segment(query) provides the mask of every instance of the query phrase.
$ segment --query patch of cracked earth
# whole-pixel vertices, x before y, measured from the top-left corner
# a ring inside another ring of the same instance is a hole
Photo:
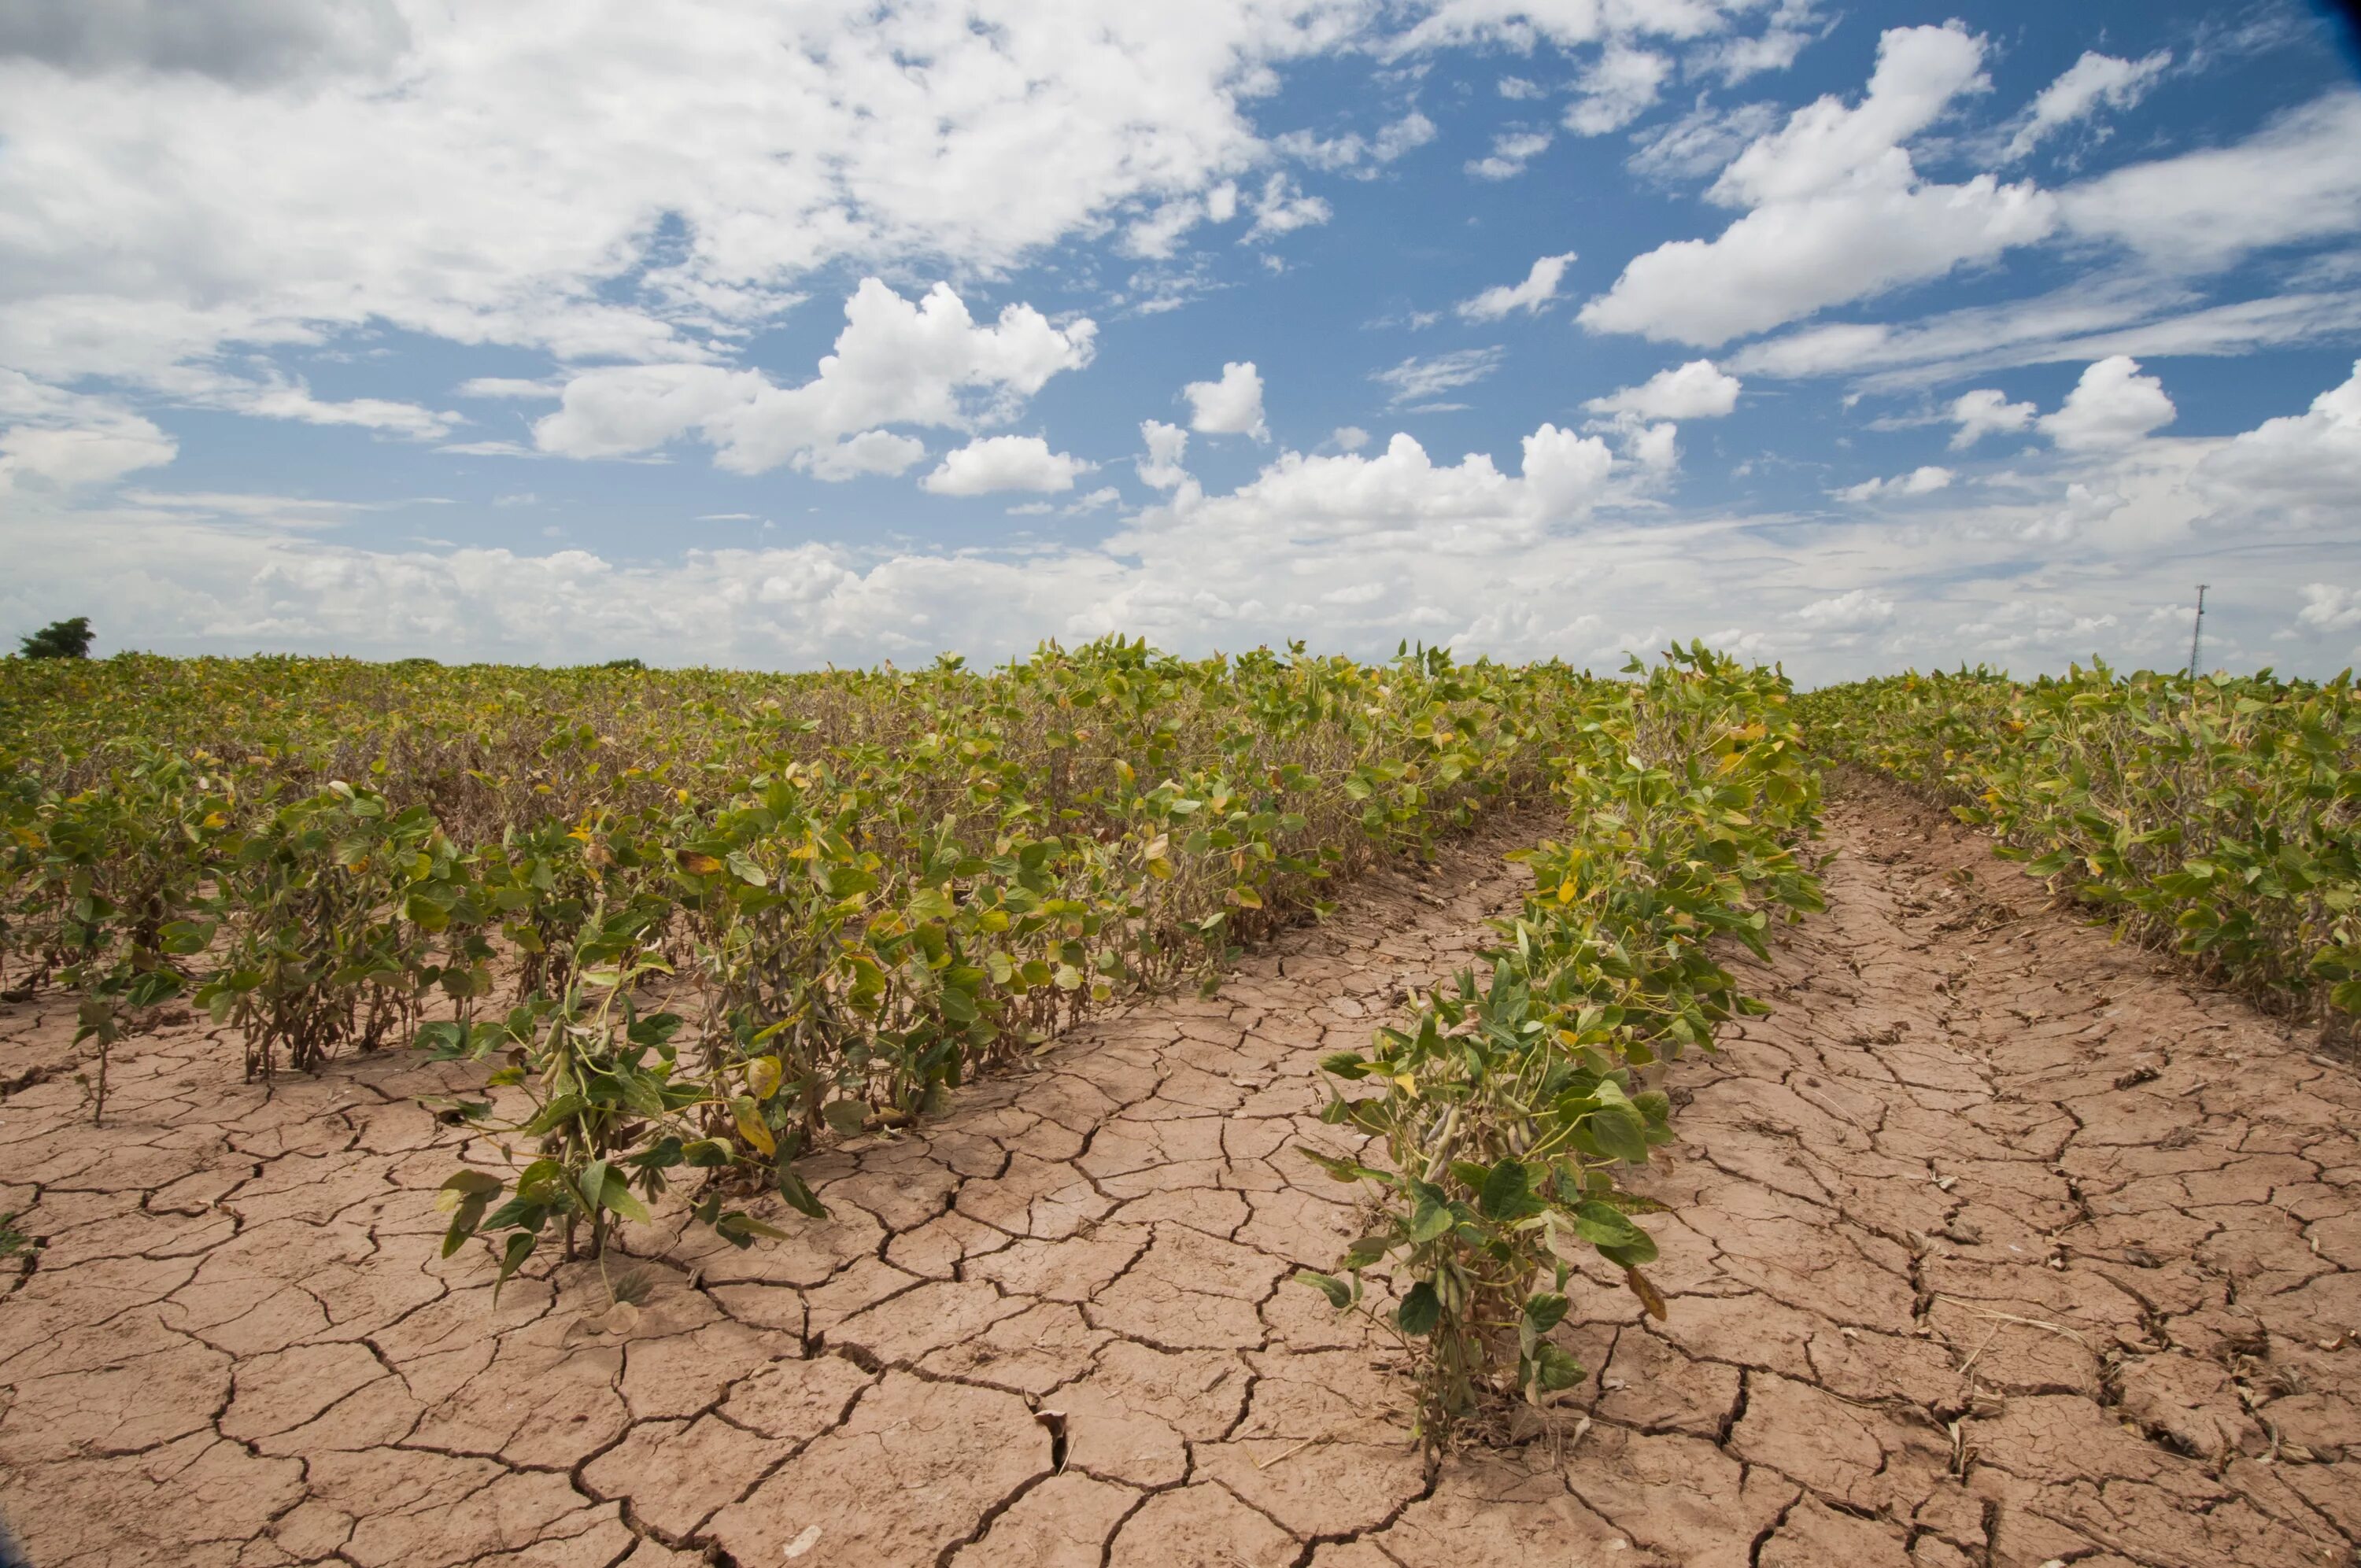
[[[1359,1228],[1351,1198],[1290,1146],[1342,1147],[1318,1121],[1320,1055],[1356,1045],[1409,993],[1467,960],[1521,884],[1498,857],[1532,821],[1450,851],[1432,877],[1374,876],[1333,919],[1258,951],[1211,1001],[1163,999],[1090,1025],[912,1135],[862,1140],[805,1163],[833,1214],[741,1254],[673,1227],[639,1231],[606,1272],[639,1301],[615,1308],[595,1265],[512,1281],[494,1309],[486,1255],[438,1259],[430,1196],[458,1148],[413,1099],[460,1070],[380,1058],[262,1090],[236,1083],[230,1046],[188,1027],[146,1038],[117,1064],[104,1132],[62,1073],[0,1103],[0,1212],[42,1243],[0,1301],[0,1508],[39,1567],[312,1563],[654,1568],[663,1564],[1247,1565],[1688,1564],[2308,1564],[2351,1562],[2361,1526],[2361,1087],[2266,1020],[2052,913],[1980,844],[1879,784],[1853,782],[1830,806],[1829,906],[1743,975],[1778,1010],[1733,1031],[1722,1055],[1670,1068],[1683,1136],[1639,1182],[1673,1208],[1653,1220],[1669,1320],[1651,1322],[1605,1269],[1590,1275],[1561,1334],[1591,1372],[1550,1436],[1426,1466],[1406,1441],[1403,1371],[1390,1342],[1286,1277],[1332,1261]],[[55,1008],[0,1014],[0,1075],[57,1051]]]

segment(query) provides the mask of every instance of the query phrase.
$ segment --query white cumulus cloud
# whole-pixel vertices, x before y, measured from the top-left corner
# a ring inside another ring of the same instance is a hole
[[[877,427],[899,423],[961,429],[1010,416],[1051,377],[1091,361],[1096,328],[1087,318],[1058,328],[1028,305],[1009,305],[991,326],[978,324],[949,285],[938,284],[915,304],[874,278],[864,280],[844,306],[847,323],[810,382],[781,388],[760,371],[709,365],[611,366],[579,373],[566,384],[559,408],[533,427],[541,450],[576,457],[617,456],[649,451],[693,431],[715,446],[718,466],[755,474],[792,462],[824,478],[875,470],[895,455],[917,460],[907,439],[874,436]],[[840,437],[859,434],[860,453],[830,454]]]
[[[1072,489],[1077,476],[1093,466],[1065,453],[1053,453],[1043,437],[1002,435],[980,438],[947,454],[939,466],[921,481],[921,488],[934,494],[962,497],[1013,490],[1056,492]]]
[[[170,463],[177,452],[177,443],[148,421],[132,415],[103,427],[72,426],[58,427],[21,426],[0,432],[0,493],[40,488],[69,491],[106,484],[135,471]]]
[[[1952,450],[1966,450],[1988,434],[2010,433],[2026,429],[2038,411],[2031,401],[2011,403],[1998,389],[1977,389],[1962,394],[1949,406],[1948,417],[1958,426],[1949,443]]]
[[[0,368],[0,493],[65,492],[97,488],[139,470],[170,463],[178,453],[177,442],[150,421],[105,398],[63,391],[13,370]]]
[[[2301,588],[2303,603],[2297,615],[2298,624],[2321,631],[2337,631],[2361,627],[2361,590],[2323,584],[2309,584]]]
[[[1415,439],[1398,433],[1378,455],[1282,454],[1253,481],[1227,496],[1205,498],[1184,487],[1168,508],[1151,509],[1108,544],[1112,550],[1161,552],[1157,543],[1186,537],[1196,547],[1218,547],[1253,554],[1317,542],[1365,543],[1396,537],[1427,550],[1461,552],[1532,537],[1553,523],[1578,521],[1599,497],[1615,462],[1603,441],[1543,424],[1524,439],[1521,476],[1501,474],[1488,455],[1470,454],[1455,466],[1437,466]]]
[[[1743,386],[1740,378],[1719,370],[1710,359],[1697,359],[1657,373],[1643,383],[1589,400],[1584,406],[1590,411],[1607,416],[1626,416],[1646,420],[1688,420],[1725,416],[1733,411]]]
[[[1673,71],[1673,62],[1666,55],[1619,44],[1610,46],[1582,73],[1577,84],[1580,96],[1563,116],[1565,127],[1580,137],[1596,137],[1621,128],[1653,105]]]
[[[924,441],[882,430],[870,430],[812,451],[804,461],[807,471],[823,481],[840,482],[869,475],[893,476],[902,474],[927,456]]]
[[[2114,356],[2089,365],[2059,410],[2038,420],[2040,429],[2059,447],[2077,452],[2125,447],[2176,418],[2176,408],[2157,378],[2141,374],[2138,363],[2127,356]]]
[[[1961,95],[1984,90],[1982,39],[1949,26],[1889,29],[1881,38],[1878,66],[1859,105],[1849,107],[1831,95],[1794,113],[1782,129],[1756,139],[1725,169],[1709,193],[1718,203],[1750,209],[1715,239],[1673,241],[1632,259],[1608,292],[1586,303],[1579,317],[1587,327],[1709,346],[1802,318],[1828,307],[1934,278],[2048,236],[2056,222],[2056,201],[2029,183],[2002,185],[1989,173],[1952,186],[1921,181],[1903,143],[1931,124]]]
[[[1659,476],[1666,475],[1678,466],[1679,460],[1678,426],[1671,421],[1644,425],[1634,420],[1624,425],[1624,457],[1642,469]]]
[[[1259,441],[1268,436],[1263,408],[1264,383],[1253,361],[1224,363],[1220,379],[1188,383],[1183,391],[1191,410],[1191,428],[1198,433],[1247,434]]]
[[[2304,525],[2352,533],[2361,486],[2361,360],[2345,381],[2319,394],[2303,414],[2276,417],[2240,435],[2205,459],[2195,475],[2199,488],[2226,509],[2266,510]]]
[[[1137,463],[1137,470],[1143,482],[1160,489],[1174,488],[1189,477],[1183,464],[1190,433],[1179,426],[1153,420],[1142,421],[1139,429],[1148,455]]]

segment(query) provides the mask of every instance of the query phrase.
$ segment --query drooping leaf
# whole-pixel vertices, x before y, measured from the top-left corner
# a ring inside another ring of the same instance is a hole
[[[1293,1277],[1320,1290],[1335,1309],[1341,1310],[1350,1306],[1353,1295],[1351,1287],[1344,1280],[1332,1276],[1307,1269],[1298,1269]]]
[[[1423,1337],[1432,1333],[1441,1318],[1441,1300],[1432,1282],[1422,1280],[1414,1284],[1404,1295],[1397,1309],[1394,1321],[1401,1332],[1413,1337]]]

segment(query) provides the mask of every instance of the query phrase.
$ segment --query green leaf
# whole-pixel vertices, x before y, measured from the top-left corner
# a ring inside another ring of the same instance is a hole
[[[1504,1221],[1518,1218],[1532,1204],[1529,1192],[1530,1178],[1527,1168],[1516,1159],[1504,1157],[1494,1166],[1480,1189],[1477,1206],[1479,1213],[1488,1220]]]
[[[1557,1392],[1579,1384],[1587,1375],[1584,1367],[1574,1356],[1554,1343],[1543,1341],[1535,1346],[1532,1357],[1532,1375],[1529,1383],[1542,1392]]]
[[[523,1131],[529,1137],[544,1135],[565,1122],[585,1110],[588,1102],[580,1095],[569,1092],[556,1097],[528,1123]]]
[[[1350,1306],[1352,1299],[1352,1288],[1345,1281],[1330,1275],[1300,1268],[1293,1277],[1313,1287],[1325,1295],[1333,1307],[1341,1310]]]
[[[1321,1167],[1334,1179],[1344,1183],[1367,1179],[1390,1184],[1391,1179],[1387,1173],[1366,1167],[1349,1159],[1332,1157],[1309,1148],[1299,1147],[1297,1152]]]
[[[782,1165],[775,1169],[775,1179],[778,1191],[792,1207],[814,1219],[826,1219],[828,1212],[813,1190],[791,1168]]]
[[[1413,1285],[1401,1300],[1395,1314],[1396,1324],[1405,1334],[1422,1338],[1431,1333],[1440,1321],[1442,1308],[1439,1297],[1431,1282],[1422,1280]]]
[[[1523,1320],[1535,1333],[1546,1333],[1564,1319],[1569,1309],[1568,1298],[1560,1293],[1537,1293],[1528,1298],[1522,1311]]]
[[[607,1160],[592,1160],[581,1172],[574,1190],[588,1212],[594,1213],[602,1206],[602,1198],[609,1173]]]
[[[757,1236],[774,1239],[785,1239],[786,1234],[741,1212],[733,1211],[720,1215],[712,1222],[714,1230],[733,1245],[742,1249],[749,1246]]]
[[[598,1200],[604,1207],[628,1220],[643,1223],[652,1223],[652,1216],[641,1200],[631,1192],[622,1172],[610,1168],[606,1171]]]
[[[1648,1157],[1647,1124],[1640,1112],[1628,1102],[1612,1102],[1600,1105],[1586,1121],[1585,1126],[1604,1154],[1631,1164],[1645,1164]]]
[[[1571,1217],[1572,1227],[1581,1238],[1598,1247],[1629,1247],[1645,1243],[1648,1239],[1645,1234],[1622,1212],[1594,1198],[1575,1204]]]
[[[441,1256],[449,1257],[474,1234],[485,1212],[491,1196],[500,1190],[503,1184],[472,1172],[461,1172],[453,1181],[462,1177],[475,1178],[478,1181],[491,1181],[489,1186],[454,1186],[446,1182],[445,1190],[460,1195],[453,1211],[453,1217],[442,1245]]]
[[[494,1289],[494,1300],[496,1305],[500,1288],[516,1273],[535,1249],[537,1238],[532,1232],[520,1230],[511,1234],[505,1242]]]
[[[1410,1226],[1410,1240],[1416,1245],[1422,1245],[1438,1239],[1450,1232],[1455,1223],[1455,1216],[1441,1189],[1424,1182],[1414,1182],[1413,1187],[1415,1197]]]

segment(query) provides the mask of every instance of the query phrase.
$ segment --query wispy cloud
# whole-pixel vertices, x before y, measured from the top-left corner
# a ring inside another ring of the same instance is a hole
[[[1390,389],[1389,404],[1396,407],[1414,403],[1430,403],[1444,393],[1481,381],[1498,370],[1504,351],[1499,346],[1463,350],[1432,356],[1411,356],[1387,369],[1372,373],[1370,378]]]

